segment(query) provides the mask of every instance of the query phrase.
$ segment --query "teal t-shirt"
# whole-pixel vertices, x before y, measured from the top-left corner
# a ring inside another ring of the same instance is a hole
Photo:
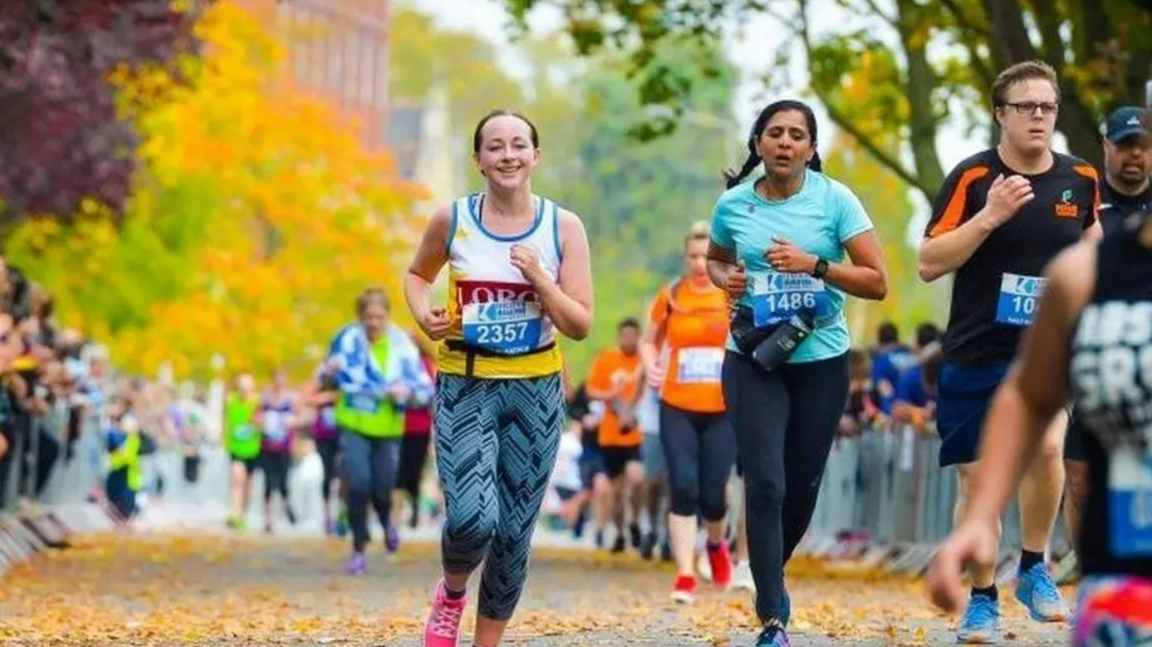
[[[801,190],[784,201],[767,200],[755,191],[757,181],[747,181],[725,192],[714,206],[711,237],[717,244],[735,252],[744,262],[749,278],[748,290],[739,302],[753,308],[758,326],[770,326],[784,321],[801,308],[815,310],[822,326],[787,359],[789,363],[813,362],[839,356],[851,348],[847,324],[843,314],[844,292],[806,274],[781,274],[773,271],[765,256],[775,237],[784,238],[804,250],[832,262],[841,262],[845,255],[844,242],[873,229],[873,224],[859,200],[847,187],[819,172],[807,170]],[[729,336],[728,349],[738,352]]]

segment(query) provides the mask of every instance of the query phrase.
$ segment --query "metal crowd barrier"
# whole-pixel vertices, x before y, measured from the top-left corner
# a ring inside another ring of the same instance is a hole
[[[941,441],[934,435],[918,435],[910,428],[890,429],[871,429],[859,436],[838,438],[831,451],[809,533],[797,552],[822,557],[857,557],[874,566],[915,575],[921,574],[927,569],[936,547],[950,533],[959,484],[955,468],[940,468],[938,460]],[[1014,501],[1003,517],[1002,555],[1000,569],[1002,579],[1012,578],[1021,540],[1018,506]],[[1064,547],[1068,543],[1062,520],[1058,518],[1054,531],[1053,546]]]

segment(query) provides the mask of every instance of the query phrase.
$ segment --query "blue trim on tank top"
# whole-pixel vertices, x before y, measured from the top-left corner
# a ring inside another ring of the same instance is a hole
[[[552,207],[553,219],[552,223],[554,244],[558,262],[562,262],[562,256],[561,239],[559,227],[559,217],[560,217],[558,205],[554,201],[549,201]]]
[[[458,223],[458,208],[459,200],[452,202],[450,226],[447,237],[445,249],[446,254],[450,255],[453,242]]]
[[[478,228],[483,234],[493,240],[500,242],[515,242],[529,237],[537,230],[543,219],[544,198],[536,196],[537,202],[537,211],[535,219],[532,225],[527,231],[520,234],[509,236],[503,236],[495,234],[487,230],[483,224],[476,206],[482,209],[483,195],[478,193],[470,195],[468,199],[469,205],[469,212]]]

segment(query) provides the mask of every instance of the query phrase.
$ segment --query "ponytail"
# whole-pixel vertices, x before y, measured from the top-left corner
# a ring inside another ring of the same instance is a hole
[[[751,141],[749,146],[751,150],[741,169],[737,172],[729,169],[724,172],[726,180],[726,188],[730,189],[738,185],[746,179],[756,167],[760,164],[761,160],[759,155],[754,149],[754,143]]]
[[[781,100],[766,106],[759,114],[754,124],[747,144],[749,155],[738,173],[729,169],[724,171],[726,183],[726,188],[730,189],[741,183],[761,162],[757,148],[757,144],[772,117],[778,112],[792,110],[801,112],[805,117],[814,152],[812,158],[808,161],[807,166],[814,171],[822,172],[822,161],[815,147],[817,143],[817,123],[812,109],[806,104],[800,101],[790,100]]]
[[[814,150],[812,158],[807,163],[808,168],[814,171],[818,172],[822,172],[822,160],[818,152]],[[815,141],[813,144],[815,145]]]

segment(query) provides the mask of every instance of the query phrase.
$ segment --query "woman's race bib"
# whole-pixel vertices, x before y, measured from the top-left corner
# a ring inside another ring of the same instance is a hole
[[[677,382],[684,384],[717,383],[721,381],[721,373],[724,357],[724,349],[711,347],[698,347],[694,348],[683,348],[678,351],[678,361]]]
[[[1109,526],[1112,552],[1119,558],[1152,558],[1152,455],[1130,446],[1115,447],[1110,453],[1109,474]]]
[[[328,406],[320,409],[320,419],[322,427],[329,429],[335,428],[337,423],[336,418],[336,411],[335,407]]]
[[[502,354],[517,354],[534,350],[538,347],[541,336],[543,315],[540,305],[533,301],[521,300],[510,300],[465,304],[463,308],[463,331],[464,339],[467,344]]]
[[[263,429],[265,437],[272,441],[281,441],[287,438],[288,434],[287,414],[283,412],[272,410],[265,411]]]
[[[788,320],[793,316],[805,311],[816,317],[827,316],[831,307],[824,281],[805,274],[788,274],[769,271],[750,273],[749,279],[755,327],[773,326]]]
[[[997,307],[996,322],[1000,324],[1014,326],[1028,326],[1032,324],[1037,306],[1045,288],[1047,280],[1041,277],[1036,277],[1006,273],[1002,277]]]

